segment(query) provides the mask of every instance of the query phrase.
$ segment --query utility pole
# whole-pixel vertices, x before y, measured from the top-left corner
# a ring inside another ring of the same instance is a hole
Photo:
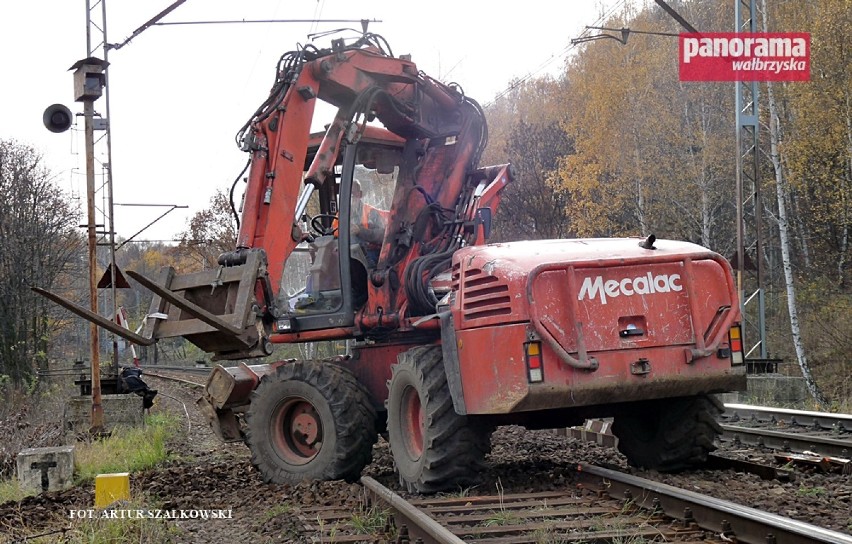
[[[108,241],[97,244],[109,247],[108,262],[108,284],[110,291],[109,301],[112,307],[107,306],[107,311],[114,319],[117,312],[117,270],[115,258],[115,239],[113,193],[113,168],[111,152],[110,106],[109,85],[109,65],[107,41],[107,23],[106,0],[99,0],[92,4],[91,0],[86,0],[86,43],[87,57],[97,57],[100,48],[100,55],[104,62],[104,76],[103,95],[106,116],[102,118],[97,130],[103,131],[104,136],[95,142],[99,143],[105,139],[106,149],[106,162],[100,162],[105,175],[106,203],[102,210],[105,230],[100,233],[106,235]],[[116,335],[111,333],[112,355],[112,369],[114,374],[118,379],[118,344]],[[95,150],[93,146],[93,168]],[[92,112],[92,121],[94,124],[94,112]],[[87,165],[89,159],[87,146]]]
[[[106,61],[93,57],[87,57],[74,64],[71,68],[74,72],[74,91],[75,101],[84,103],[86,169],[87,189],[87,228],[90,308],[91,312],[98,314],[97,271],[96,253],[97,247],[95,192],[94,152],[94,102],[101,96],[105,81]],[[90,323],[91,381],[92,407],[91,416],[91,432],[96,433],[102,431],[104,421],[101,394],[99,344],[98,326],[94,323]]]

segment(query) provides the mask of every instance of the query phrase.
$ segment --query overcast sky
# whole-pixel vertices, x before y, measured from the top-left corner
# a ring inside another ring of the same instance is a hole
[[[138,237],[142,239],[170,239],[184,228],[191,214],[205,207],[216,188],[228,187],[248,157],[235,146],[232,136],[268,94],[278,56],[305,41],[308,32],[357,25],[293,23],[152,27],[121,50],[110,52],[110,79],[115,203],[158,203],[188,205],[189,209],[174,212]],[[424,4],[398,1],[294,0],[188,0],[163,21],[187,21],[237,19],[378,19],[369,29],[386,37],[395,55],[410,54],[420,69],[441,80],[459,82],[469,96],[486,105],[514,79],[530,74],[554,73],[562,67],[571,38],[621,2],[617,0],[494,2],[434,0]],[[0,137],[32,145],[43,154],[61,189],[86,200],[81,117],[78,130],[52,135],[41,125],[42,112],[48,105],[59,102],[80,113],[83,105],[73,102],[72,75],[66,70],[85,55],[85,0],[30,0],[23,2],[4,2],[0,12],[0,49],[2,56]],[[107,0],[109,42],[122,42],[133,30],[170,4],[171,0],[127,1]],[[116,208],[116,232],[129,237],[159,215],[162,208]],[[105,115],[103,100],[98,102],[95,110]],[[313,43],[326,48],[331,37]]]

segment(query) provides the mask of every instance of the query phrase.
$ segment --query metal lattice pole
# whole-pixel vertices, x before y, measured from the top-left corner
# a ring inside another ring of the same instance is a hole
[[[763,234],[762,222],[763,208],[760,191],[759,109],[758,105],[759,87],[756,81],[737,81],[735,85],[737,163],[736,168],[737,218],[737,279],[743,317],[747,358],[767,359],[765,312],[765,292]],[[752,33],[758,31],[756,0],[735,0],[736,31]]]

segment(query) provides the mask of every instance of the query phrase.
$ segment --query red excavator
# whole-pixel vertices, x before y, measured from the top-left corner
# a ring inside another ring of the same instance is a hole
[[[168,267],[156,279],[127,273],[156,294],[142,334],[135,334],[79,309],[74,310],[129,340],[146,345],[160,338],[181,336],[220,360],[241,360],[236,366],[217,366],[210,375],[201,404],[222,439],[247,441],[254,463],[268,482],[295,482],[307,479],[357,479],[380,433],[388,438],[401,484],[411,491],[428,492],[473,484],[490,447],[490,434],[497,425],[516,424],[536,429],[571,426],[591,417],[611,417],[620,448],[632,464],[660,470],[677,470],[704,462],[720,429],[714,418],[721,408],[712,393],[745,389],[738,298],[729,264],[718,254],[689,243],[648,238],[551,240],[487,244],[502,190],[517,177],[511,165],[478,166],[488,138],[484,111],[456,85],[445,85],[420,72],[408,56],[394,57],[383,38],[368,32],[352,43],[336,39],[329,50],[307,46],[281,56],[271,92],[236,137],[250,157],[236,249],[219,257],[219,268],[183,275]],[[329,360],[285,360],[251,366],[244,360],[274,355],[274,344],[310,343],[335,340],[345,352]],[[320,100],[338,109],[323,133],[310,134],[315,108]]]

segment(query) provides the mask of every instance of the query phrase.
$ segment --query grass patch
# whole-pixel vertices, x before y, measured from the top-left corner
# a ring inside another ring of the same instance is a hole
[[[435,497],[442,498],[466,498],[472,495],[472,491],[474,491],[475,487],[466,487],[464,488],[460,487],[455,491],[451,491],[438,493]]]
[[[797,495],[804,497],[819,497],[827,495],[827,490],[823,487],[814,487],[800,486],[797,490]]]
[[[263,516],[263,523],[266,523],[271,520],[281,515],[291,513],[292,507],[288,504],[279,504],[274,506],[265,512]]]
[[[326,535],[327,530],[327,541],[334,542],[336,538],[337,534],[339,530],[339,523],[335,522],[334,524],[327,528],[327,522],[318,515],[316,520],[317,522],[318,531],[320,535]]]
[[[481,523],[485,527],[503,526],[519,524],[522,520],[520,516],[512,511],[502,510],[498,511],[492,511],[488,518]]]
[[[166,443],[176,431],[180,422],[175,417],[163,414],[156,414],[145,418],[145,426],[136,428],[119,428],[106,438],[78,444],[75,453],[75,468],[77,482],[91,481],[99,474],[137,471],[153,467],[171,458]]]
[[[388,528],[389,522],[389,511],[373,507],[366,509],[362,507],[360,511],[353,514],[351,520],[352,524],[358,532],[374,535],[383,535]]]
[[[530,536],[532,541],[536,544],[567,544],[570,542],[575,542],[570,536],[560,535],[554,529],[548,528],[541,528],[534,531]]]
[[[0,481],[0,504],[8,502],[17,502],[28,496],[34,495],[36,493],[20,488],[19,481],[15,478],[12,479]]]
[[[484,527],[501,526],[516,524],[522,520],[516,512],[505,509],[504,498],[504,489],[501,480],[498,478],[496,485],[499,501],[499,511],[495,510],[491,512],[489,516],[482,524]]]

